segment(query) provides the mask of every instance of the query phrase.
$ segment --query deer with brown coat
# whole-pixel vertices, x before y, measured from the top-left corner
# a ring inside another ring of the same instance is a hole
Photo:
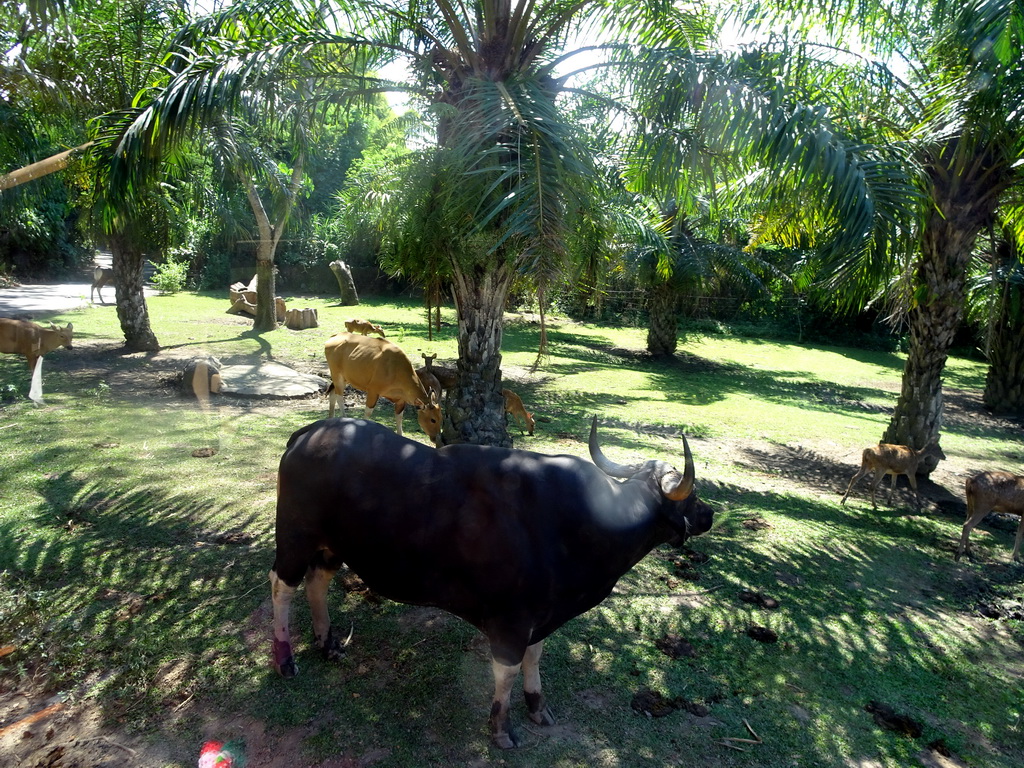
[[[528,435],[533,436],[535,425],[535,421],[533,413],[527,411],[519,395],[510,389],[504,388],[502,392],[504,399],[504,411],[512,416],[514,421],[518,426],[520,419],[524,422],[528,430]]]
[[[101,289],[106,286],[114,284],[114,272],[112,268],[104,268],[97,265],[93,271],[93,279],[90,291],[90,302],[94,303],[94,292],[99,295],[101,305],[105,303],[102,296]]]
[[[891,503],[898,475],[906,475],[914,494],[916,506],[920,509],[920,498],[918,492],[916,476],[920,461],[927,455],[932,455],[941,460],[947,458],[938,443],[933,442],[918,451],[906,446],[882,443],[864,449],[862,453],[862,464],[860,469],[852,478],[840,503],[844,505],[851,489],[858,479],[872,471],[873,477],[871,484],[871,500],[873,508],[877,509],[875,498],[876,490],[886,474],[891,475],[891,483],[887,503]]]
[[[348,320],[344,324],[347,332],[352,333],[357,333],[367,335],[374,333],[378,334],[382,339],[387,337],[381,326],[362,319],[353,318]]]
[[[1020,550],[1024,534],[1024,476],[1019,476],[1003,471],[986,471],[968,478],[965,484],[965,491],[967,507],[967,517],[963,528],[955,560],[959,561],[965,550],[969,552],[969,534],[992,510],[1021,516],[1012,552],[1012,560],[1021,561]]]
[[[34,371],[37,359],[61,346],[72,350],[73,325],[69,323],[64,329],[51,324],[49,329],[28,321],[10,318],[0,318],[0,352],[24,355],[30,371]]]

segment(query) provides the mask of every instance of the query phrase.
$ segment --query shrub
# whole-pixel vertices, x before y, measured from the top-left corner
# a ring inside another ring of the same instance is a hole
[[[152,281],[157,289],[164,294],[172,294],[184,289],[187,275],[188,266],[185,261],[178,261],[169,256],[163,263],[156,266]]]

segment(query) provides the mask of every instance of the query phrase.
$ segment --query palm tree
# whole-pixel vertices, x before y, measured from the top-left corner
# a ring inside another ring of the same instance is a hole
[[[985,298],[977,304],[987,309],[987,318],[980,318],[987,326],[986,355],[989,365],[983,399],[985,406],[995,413],[1024,417],[1024,263],[1019,252],[1015,233],[1004,227],[1002,234],[994,244],[991,266],[972,288]]]
[[[595,178],[588,137],[596,128],[571,119],[570,100],[582,91],[584,67],[566,72],[568,61],[588,52],[603,55],[593,67],[625,70],[629,87],[612,98],[620,125],[638,134],[636,157],[646,153],[666,177],[679,172],[678,158],[690,152],[683,146],[708,129],[719,133],[719,149],[753,148],[792,171],[840,181],[831,187],[830,210],[854,225],[834,228],[834,243],[858,248],[880,219],[856,150],[841,140],[821,116],[777,97],[756,97],[755,90],[699,86],[699,76],[716,67],[715,59],[695,55],[709,30],[708,18],[657,0],[557,0],[539,5],[528,0],[477,0],[473,2],[339,2],[327,7],[311,1],[247,0],[189,27],[172,82],[156,92],[124,136],[122,170],[129,172],[217,110],[231,110],[245,94],[264,92],[282,98],[282,84],[302,83],[309,98],[337,104],[389,89],[413,94],[432,121],[435,139],[419,172],[426,177],[420,188],[434,190],[415,204],[432,208],[420,221],[443,221],[453,232],[455,246],[444,249],[458,314],[459,385],[446,396],[446,441],[509,444],[502,411],[501,350],[503,310],[510,287],[519,274],[535,275],[539,284],[565,263],[567,223],[574,209],[585,205]],[[372,68],[399,56],[409,61],[413,82],[386,82],[372,75]],[[566,46],[580,33],[600,28],[615,32],[609,44]],[[587,92],[583,96],[607,103],[607,94]],[[701,123],[703,114],[719,116],[717,122]],[[656,109],[642,109],[656,97]]]
[[[75,12],[84,3],[58,0],[54,2],[39,1],[26,4],[17,54],[20,65],[8,68],[14,49],[0,68],[0,89],[48,104],[50,116],[60,115],[80,144],[88,120],[101,114],[129,107],[137,91],[160,75],[157,64],[170,32],[186,18],[176,0],[138,0],[89,3],[89,14]],[[161,247],[157,238],[166,223],[157,189],[135,195],[139,205],[134,211],[124,207],[121,194],[106,195],[101,148],[89,144],[85,162],[95,172],[93,216],[86,221],[96,235],[107,240],[114,255],[116,309],[128,350],[157,350],[158,342],[151,328],[143,290],[142,266],[145,253]]]
[[[878,101],[891,111],[881,114],[866,102],[859,119],[911,147],[907,163],[919,172],[922,204],[915,219],[915,237],[897,257],[907,254],[904,302],[911,337],[900,397],[882,441],[920,447],[939,440],[943,418],[942,375],[950,346],[962,317],[970,262],[978,235],[993,225],[1001,201],[1024,181],[1024,167],[1018,162],[1024,151],[1024,71],[1019,64],[1024,44],[1024,6],[1017,0],[975,0],[954,4],[925,0],[900,5],[896,14],[889,3],[838,2],[827,4],[827,15],[820,15],[821,4],[792,0],[782,0],[759,7],[762,12],[770,5],[775,11],[762,16],[766,21],[799,13],[841,41],[856,37],[867,41],[873,54],[906,61],[906,75],[872,83]],[[850,286],[851,293],[872,285],[862,259],[837,260],[835,289]],[[918,470],[930,474],[938,461],[931,457]],[[1024,242],[1020,229],[1014,236]]]

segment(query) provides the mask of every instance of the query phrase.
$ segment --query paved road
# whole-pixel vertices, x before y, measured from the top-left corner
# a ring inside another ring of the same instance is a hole
[[[41,316],[58,313],[77,308],[88,304],[91,283],[51,283],[27,284],[16,288],[0,289],[0,316],[26,316],[35,319]],[[113,290],[107,286],[104,298],[109,302],[113,302]]]
[[[17,288],[0,289],[0,317],[18,316],[35,319],[89,305],[91,282],[91,267],[84,282],[46,283],[24,284]],[[94,255],[94,261],[98,266],[111,268],[111,253],[98,250]],[[113,305],[115,295],[113,286],[109,285],[102,289],[102,297],[109,307]],[[147,280],[152,273],[153,267],[148,261],[144,270]],[[147,297],[156,293],[149,285],[144,285],[144,293]]]

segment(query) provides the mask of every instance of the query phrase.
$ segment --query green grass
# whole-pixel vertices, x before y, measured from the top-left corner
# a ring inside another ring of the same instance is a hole
[[[220,402],[208,412],[144,376],[168,354],[216,354],[224,363],[270,357],[303,371],[324,372],[323,341],[353,315],[381,323],[415,361],[423,351],[451,361],[456,355],[455,314],[447,310],[439,337],[428,341],[422,308],[412,302],[368,302],[354,309],[311,298],[289,299],[289,306],[317,306],[321,328],[253,335],[245,321],[224,314],[223,296],[186,294],[149,299],[152,324],[166,351],[160,355],[122,355],[113,308],[93,307],[55,317],[75,324],[77,350],[57,350],[45,360],[45,408],[24,401],[29,379],[20,358],[0,356],[0,393],[9,384],[19,395],[0,404],[0,639],[17,649],[0,660],[0,702],[17,691],[70,694],[73,705],[98,707],[105,723],[175,766],[193,766],[205,738],[242,738],[252,754],[278,741],[297,751],[296,766],[343,757],[379,766],[503,765],[516,766],[909,766],[937,738],[969,765],[999,768],[1024,765],[1024,627],[1015,619],[984,620],[978,605],[1024,601],[1024,568],[1008,562],[1013,533],[984,526],[972,535],[978,561],[952,562],[963,513],[959,485],[929,489],[941,503],[923,511],[865,503],[866,481],[845,508],[837,504],[862,447],[879,439],[899,389],[902,360],[892,354],[714,336],[689,338],[672,364],[643,356],[644,330],[553,321],[549,358],[532,374],[539,327],[522,319],[508,323],[503,351],[505,375],[539,418],[536,438],[515,438],[519,448],[584,455],[588,418],[597,412],[610,458],[660,457],[681,465],[679,431],[691,435],[701,493],[718,511],[714,530],[689,544],[709,559],[681,572],[678,552],[659,548],[628,574],[605,603],[566,625],[545,644],[544,687],[560,723],[550,730],[529,726],[518,699],[513,713],[526,748],[503,754],[489,748],[485,723],[493,684],[485,646],[471,627],[441,613],[331,591],[334,622],[354,638],[345,662],[329,666],[311,648],[308,607],[299,599],[292,621],[301,675],[286,682],[269,670],[269,570],[273,557],[274,478],[277,463],[290,432],[327,414],[324,400]],[[966,413],[950,419],[942,442],[951,466],[1024,471],[1019,426]],[[664,718],[644,718],[629,707],[634,692],[647,687],[705,705],[709,718],[678,711]],[[914,740],[878,727],[863,707],[875,699],[924,723],[924,735]],[[947,386],[975,394],[984,383],[984,366],[954,357],[947,368]],[[671,660],[654,646],[664,634],[678,634],[693,644],[696,656]],[[773,612],[739,601],[743,589],[765,592],[781,602]],[[746,635],[751,622],[776,630],[780,642],[762,645]],[[749,737],[745,720],[764,740],[735,751],[720,743],[724,737]],[[200,446],[218,449],[210,459],[191,456]]]

